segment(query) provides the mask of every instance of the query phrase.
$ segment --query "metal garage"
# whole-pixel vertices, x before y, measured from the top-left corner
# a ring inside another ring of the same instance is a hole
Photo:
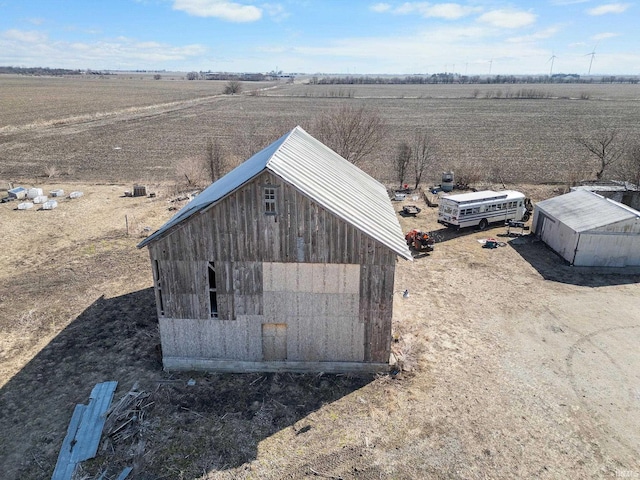
[[[535,206],[532,227],[532,231],[551,248],[571,264],[577,266],[596,266],[611,267],[640,266],[640,212],[627,206],[586,190],[580,190],[539,202]]]

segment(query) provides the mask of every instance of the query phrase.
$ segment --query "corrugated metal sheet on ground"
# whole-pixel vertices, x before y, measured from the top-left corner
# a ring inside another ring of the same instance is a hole
[[[138,247],[143,247],[195,213],[201,211],[214,204],[266,169],[277,175],[326,209],[406,259],[412,259],[394,210],[383,185],[314,138],[299,126],[256,154],[203,191],[158,230],[141,242]]]
[[[52,477],[52,480],[70,480],[78,463],[93,457],[96,455],[105,421],[105,415],[111,403],[118,381],[110,381],[97,384],[92,391],[87,405],[79,404],[75,407]]]

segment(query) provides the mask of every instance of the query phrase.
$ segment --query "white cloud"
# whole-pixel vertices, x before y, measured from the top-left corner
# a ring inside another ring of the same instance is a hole
[[[249,5],[243,5],[235,2],[231,2],[223,0],[174,0],[173,9],[183,11],[193,16],[206,17],[213,17],[232,22],[251,22],[259,20],[262,16],[262,9]]]
[[[269,16],[273,18],[274,20],[279,21],[283,20],[289,17],[289,13],[286,10],[281,4],[266,3],[262,5],[262,6]]]
[[[404,15],[417,14],[425,18],[440,18],[450,20],[458,19],[480,11],[477,7],[466,6],[455,3],[446,3],[434,4],[427,2],[406,2],[393,9],[388,3],[379,3],[372,6],[371,9],[377,12],[390,12],[399,15]]]
[[[610,38],[612,38],[620,36],[620,34],[619,33],[607,32],[602,32],[604,33],[597,34],[592,37],[593,39],[598,41]]]
[[[375,12],[382,13],[390,10],[392,6],[387,3],[378,3],[371,6],[370,9]]]
[[[506,10],[500,9],[498,10],[494,10],[483,14],[477,19],[480,21],[496,27],[505,28],[521,28],[535,23],[538,16],[530,12],[511,10]]]
[[[627,3],[612,3],[598,6],[587,10],[587,14],[594,16],[598,16],[608,14],[619,14],[625,12],[631,5]]]
[[[511,37],[506,41],[517,43],[522,43],[533,42],[550,38],[556,35],[560,31],[560,27],[554,26],[543,30],[541,30],[532,34],[518,37]]]
[[[2,32],[2,37],[9,40],[14,40],[20,42],[29,43],[33,43],[44,42],[48,36],[40,32],[36,31],[26,31],[15,29],[11,29],[6,31]]]
[[[563,6],[572,5],[591,2],[590,1],[592,0],[552,0],[551,3],[552,5]]]
[[[40,32],[22,32],[15,29],[0,33],[0,64],[38,66],[52,66],[66,68],[122,69],[133,68],[164,68],[163,63],[173,65],[181,63],[189,63],[207,54],[207,47],[197,44],[178,46],[152,41],[141,41],[123,36],[112,39],[94,42],[78,42],[54,41]]]

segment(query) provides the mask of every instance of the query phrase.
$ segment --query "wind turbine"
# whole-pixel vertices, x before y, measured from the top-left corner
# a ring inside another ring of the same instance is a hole
[[[548,61],[548,62],[550,61],[551,63],[550,72],[549,76],[552,77],[552,74],[555,57],[556,59],[557,57],[552,51],[552,55]]]
[[[595,57],[597,44],[595,45],[591,53],[586,54],[585,56],[591,56],[589,68],[588,73],[589,76],[590,74],[592,65],[594,57]]]

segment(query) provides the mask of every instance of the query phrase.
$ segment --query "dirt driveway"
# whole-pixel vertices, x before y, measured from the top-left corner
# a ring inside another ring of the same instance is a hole
[[[406,449],[424,449],[423,461],[428,465],[448,466],[452,475],[464,478],[514,478],[519,477],[582,478],[626,475],[640,478],[640,275],[623,275],[613,270],[581,269],[567,266],[541,243],[528,237],[516,238],[505,237],[505,227],[496,227],[487,232],[463,231],[456,234],[439,228],[434,209],[421,212],[415,220],[402,219],[405,229],[416,223],[443,239],[429,256],[404,265],[399,269],[398,287],[410,289],[410,297],[397,299],[397,327],[408,344],[409,356],[415,358],[420,374],[431,377],[430,389],[422,392],[414,426],[422,418],[438,419],[444,430],[438,441],[406,438]],[[492,236],[508,244],[504,248],[484,249],[478,241]]]
[[[173,213],[166,197],[132,199],[123,197],[124,185],[65,186],[86,192],[80,202],[63,201],[55,212],[15,212],[12,205],[0,204],[0,216],[5,242],[1,256],[0,341],[0,467],[5,478],[46,478],[50,476],[74,403],[84,402],[95,381],[120,380],[116,398],[122,396],[135,380],[154,395],[155,409],[147,413],[145,471],[134,478],[208,478],[403,478],[640,478],[640,274],[570,268],[535,239],[502,237],[504,228],[453,233],[437,226],[434,210],[417,201],[422,210],[415,218],[399,218],[404,231],[417,227],[434,232],[439,241],[434,251],[411,262],[399,260],[396,282],[393,347],[404,360],[405,372],[356,382],[333,376],[199,376],[197,391],[184,386],[190,375],[164,375],[152,353],[157,340],[146,252],[134,249],[146,227],[157,228]],[[120,466],[131,463],[131,452],[125,449],[119,459],[101,457],[93,467],[96,473],[111,461]],[[507,243],[503,248],[485,249],[478,241],[491,236]],[[224,390],[226,400],[214,402]]]

